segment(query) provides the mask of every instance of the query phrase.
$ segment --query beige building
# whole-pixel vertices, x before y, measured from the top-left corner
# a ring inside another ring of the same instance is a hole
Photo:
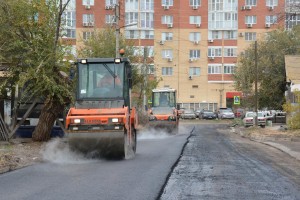
[[[135,41],[136,53],[142,56],[144,47],[148,48],[147,60],[152,62],[148,69],[148,75],[163,78],[158,87],[170,87],[177,90],[177,102],[186,108],[203,108],[214,110],[220,107],[232,107],[233,97],[238,96],[242,98],[242,94],[234,89],[233,75],[238,62],[238,55],[254,41],[265,36],[269,31],[285,24],[289,27],[298,23],[298,17],[287,22],[282,18],[294,5],[294,0],[283,1],[279,0],[221,0],[217,1],[209,0],[103,0],[86,0],[78,1],[72,0],[74,5],[66,17],[70,21],[67,35],[68,39],[73,39],[73,44],[79,46],[82,39],[86,39],[91,35],[94,28],[101,28],[107,25],[115,26],[115,18],[117,14],[114,4],[118,3],[120,10],[120,21],[119,26],[127,39]],[[135,22],[135,26],[127,26]],[[287,2],[288,8],[284,3]]]

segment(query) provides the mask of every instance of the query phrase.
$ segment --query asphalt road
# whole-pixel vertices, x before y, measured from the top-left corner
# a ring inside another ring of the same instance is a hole
[[[183,152],[183,154],[173,171],[160,198],[162,200],[203,200],[220,199],[267,200],[300,200],[300,162],[284,153],[272,147],[252,141],[235,134],[228,131],[228,126],[220,124],[197,124]]]
[[[7,200],[51,200],[55,199],[64,200],[125,200],[153,200],[157,198],[174,164],[178,160],[192,128],[192,126],[188,129],[181,127],[180,134],[173,136],[169,136],[158,131],[151,133],[139,135],[138,140],[138,144],[136,157],[131,160],[121,160],[117,161],[109,160],[85,160],[77,157],[71,158],[75,155],[67,155],[70,153],[62,147],[61,152],[56,152],[53,147],[45,151],[45,155],[50,161],[4,174],[0,175],[0,199]]]
[[[51,160],[41,164],[32,166],[8,173],[0,175],[0,199],[11,200],[20,200],[25,199],[32,200],[49,199],[83,200],[87,199],[114,200],[198,200],[224,199],[263,200],[300,200],[300,162],[284,153],[272,147],[252,141],[230,132],[228,126],[219,122],[192,120],[181,122],[179,134],[174,136],[170,136],[158,131],[139,134],[137,156],[131,160],[114,161],[100,160],[85,160],[74,156],[67,151],[56,152],[53,147],[46,150],[45,157]]]

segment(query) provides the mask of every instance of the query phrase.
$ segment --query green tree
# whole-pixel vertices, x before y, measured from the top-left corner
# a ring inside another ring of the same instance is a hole
[[[300,91],[298,90],[296,91],[294,91],[293,98],[295,99],[295,103],[290,103],[289,101],[283,105],[284,111],[288,112],[287,113],[287,123],[289,128],[292,129],[300,129]],[[290,97],[291,96],[287,97],[290,98]]]
[[[252,108],[255,107],[255,95],[254,86],[256,73],[258,76],[258,104],[260,109],[267,107],[271,109],[282,109],[282,106],[285,102],[284,91],[285,93],[286,85],[285,65],[284,56],[287,55],[294,55],[299,53],[300,37],[300,27],[298,26],[289,31],[279,29],[268,33],[264,39],[257,42],[257,55],[258,70],[256,72],[255,61],[255,45],[252,44],[240,55],[236,72],[234,76],[235,80],[235,86],[236,90],[242,91],[246,96],[243,101],[244,106]]]
[[[61,30],[62,14],[69,1],[57,0],[46,1],[36,0],[8,0],[0,0],[0,40],[1,42],[0,55],[2,62],[8,63],[9,77],[5,82],[1,84],[1,87],[7,87],[8,85],[17,86],[24,89],[23,95],[29,99],[36,98],[44,99],[44,105],[39,120],[32,137],[36,141],[47,141],[50,137],[51,129],[60,112],[64,109],[64,107],[72,98],[72,91],[71,86],[65,77],[63,71],[68,71],[68,63],[63,61],[66,48],[58,41],[61,37]]]

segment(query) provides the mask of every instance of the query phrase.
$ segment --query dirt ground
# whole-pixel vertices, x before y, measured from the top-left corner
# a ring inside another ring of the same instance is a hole
[[[43,162],[42,149],[46,143],[34,142],[30,139],[15,139],[9,142],[0,142],[0,174],[17,169],[31,165],[36,163]],[[238,131],[241,136],[256,140],[262,140],[268,137],[272,137],[289,139],[291,140],[295,137],[300,138],[300,130],[296,131],[288,131],[277,127],[255,128],[254,127],[246,128],[239,126],[235,127],[235,131]]]
[[[42,161],[41,149],[43,145],[43,143],[37,142],[32,142],[31,139],[15,139],[9,142],[1,142],[0,140],[0,174],[3,173],[24,167],[37,163]]]

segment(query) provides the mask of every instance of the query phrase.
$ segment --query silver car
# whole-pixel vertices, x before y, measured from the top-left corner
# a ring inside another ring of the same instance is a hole
[[[218,118],[221,119],[234,119],[235,116],[233,112],[229,110],[219,110],[218,114]]]
[[[185,109],[184,111],[185,112],[181,114],[180,117],[182,119],[196,119],[196,116],[193,110],[189,109]]]

